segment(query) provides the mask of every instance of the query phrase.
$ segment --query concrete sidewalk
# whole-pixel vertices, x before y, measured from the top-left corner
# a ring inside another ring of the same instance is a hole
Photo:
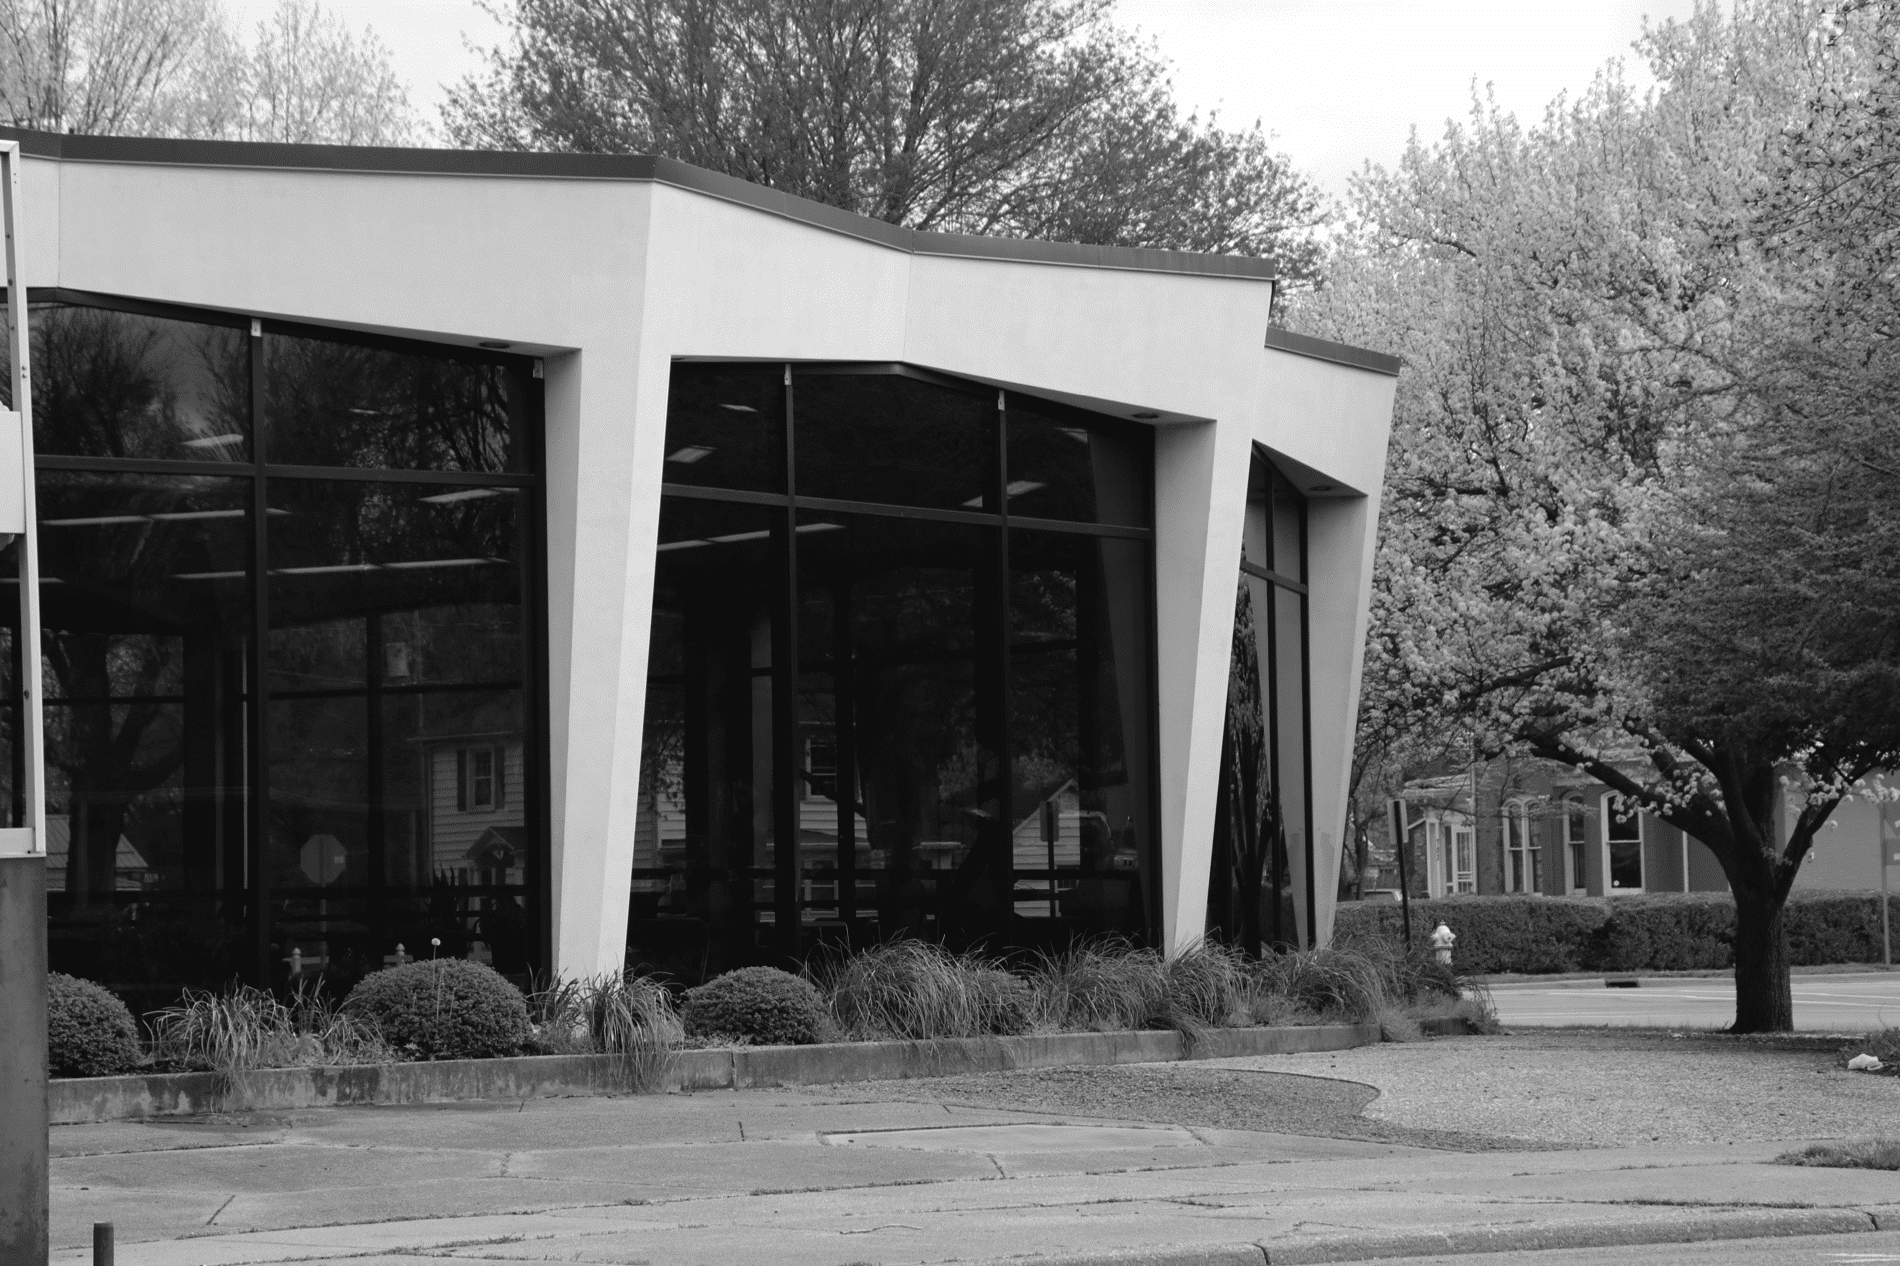
[[[1590,1244],[1656,1244],[1717,1238],[1855,1232],[1900,1227],[1900,1183],[1892,1173],[1788,1168],[1764,1163],[1812,1128],[1783,1118],[1779,1137],[1752,1142],[1554,1150],[1452,1151],[1359,1139],[1170,1124],[1132,1098],[1119,1121],[969,1101],[1020,1093],[1022,1073],[983,1081],[886,1083],[875,1098],[859,1087],[429,1107],[325,1109],[259,1117],[58,1127],[55,1131],[55,1262],[87,1262],[90,1223],[115,1222],[124,1266],[215,1266],[299,1260],[385,1263],[462,1260],[782,1264],[789,1266],[1001,1260],[1285,1263]],[[1512,1044],[1456,1039],[1357,1055],[1362,1080],[1411,1079],[1426,1054],[1476,1065],[1522,1057]],[[1296,1111],[1310,1091],[1349,1084],[1316,1078],[1336,1056],[1277,1059],[1278,1071],[1247,1070],[1264,1096],[1284,1096]],[[1100,1076],[1209,1086],[1205,1065],[1146,1065]]]

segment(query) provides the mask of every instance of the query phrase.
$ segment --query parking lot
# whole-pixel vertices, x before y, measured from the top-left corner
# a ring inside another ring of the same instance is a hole
[[[1595,1025],[1702,1028],[1722,1028],[1734,1020],[1734,988],[1731,977],[1643,978],[1637,988],[1610,988],[1598,979],[1499,984],[1491,986],[1500,1021],[1512,1027]],[[1795,1028],[1817,1032],[1858,1032],[1900,1025],[1900,971],[1833,975],[1797,975],[1792,978]]]

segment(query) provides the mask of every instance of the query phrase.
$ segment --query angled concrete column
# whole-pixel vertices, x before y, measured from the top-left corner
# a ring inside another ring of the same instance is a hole
[[[1163,944],[1171,954],[1193,945],[1204,933],[1230,656],[1251,447],[1248,429],[1235,421],[1164,427],[1156,435],[1156,518],[1158,729],[1160,744]]]

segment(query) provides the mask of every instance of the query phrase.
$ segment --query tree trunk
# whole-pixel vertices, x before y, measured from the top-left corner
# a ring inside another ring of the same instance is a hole
[[[1787,1032],[1793,1028],[1792,1002],[1787,943],[1783,917],[1784,903],[1768,893],[1736,889],[1735,963],[1736,1017],[1731,1031],[1737,1033]]]

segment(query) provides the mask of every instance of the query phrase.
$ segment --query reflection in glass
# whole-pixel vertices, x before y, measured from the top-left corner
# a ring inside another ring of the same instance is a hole
[[[996,510],[996,396],[991,392],[956,389],[898,374],[841,374],[794,371],[793,398],[797,491],[800,496],[949,509]]]
[[[850,872],[855,916],[882,938],[906,933],[968,943],[1008,931],[1012,883],[1004,780],[1002,671],[994,528],[813,512],[800,516],[801,762],[801,793],[812,810],[812,850],[804,868]],[[845,858],[838,841],[848,833],[853,848]]]
[[[34,303],[30,311],[36,452],[51,455],[227,462],[250,460],[250,373],[247,335],[239,329],[76,306]],[[8,395],[10,352],[0,346],[0,400]]]
[[[267,459],[278,464],[479,472],[513,472],[525,470],[531,442],[530,383],[514,363],[457,356],[441,348],[425,354],[318,338],[269,333],[263,336],[264,424],[269,437]]]
[[[775,639],[781,630],[773,617],[773,515],[760,507],[668,499],[662,507],[649,658],[649,679],[635,847],[630,954],[656,966],[693,977],[754,961],[774,932],[777,822],[772,798]]]
[[[274,952],[300,969],[352,979],[378,967],[397,941],[413,949],[439,938],[444,953],[473,956],[509,973],[525,971],[528,864],[524,629],[518,490],[374,482],[298,480],[273,482],[268,533],[271,553],[267,745],[270,794],[263,866],[271,897]]]
[[[1011,822],[1016,873],[1015,910],[1020,917],[1051,920],[1075,934],[1140,933],[1153,879],[1146,843],[1151,810],[1146,547],[1132,540],[1013,530],[1010,539],[1010,731],[1013,780]],[[1044,943],[1068,939],[1043,935]]]
[[[629,956],[690,980],[746,963],[908,935],[965,947],[1061,948],[1080,935],[1148,936],[1155,902],[1150,542],[1144,536],[1016,527],[1000,513],[1148,527],[1149,446],[1111,421],[1028,401],[998,424],[997,394],[873,370],[793,369],[790,405],[797,477],[790,509],[742,499],[786,487],[771,475],[779,454],[750,427],[783,397],[782,366],[675,365],[669,429],[669,483],[697,482],[704,491],[666,497],[661,509],[629,941]],[[1004,434],[1034,480],[1004,479]],[[724,479],[734,499],[707,499]]]
[[[679,363],[672,367],[669,391],[666,451],[663,472],[666,482],[782,493],[785,484],[783,367],[778,365]]]
[[[1102,420],[1016,394],[1008,396],[1007,433],[1008,508],[1011,515],[1144,527],[1148,521],[1149,432],[1106,426]]]
[[[38,476],[42,581],[49,883],[58,961],[130,982],[235,971],[238,928],[216,917],[214,899],[222,889],[242,887],[245,842],[243,698],[249,627],[250,484],[240,479],[47,471]]]
[[[1277,580],[1243,569],[1238,582],[1208,916],[1209,929],[1250,953],[1267,946],[1295,946],[1309,943],[1311,907],[1307,891],[1310,822],[1306,740],[1306,597],[1290,583],[1304,577],[1304,504],[1283,476],[1256,452],[1242,537],[1244,565],[1273,573]]]

